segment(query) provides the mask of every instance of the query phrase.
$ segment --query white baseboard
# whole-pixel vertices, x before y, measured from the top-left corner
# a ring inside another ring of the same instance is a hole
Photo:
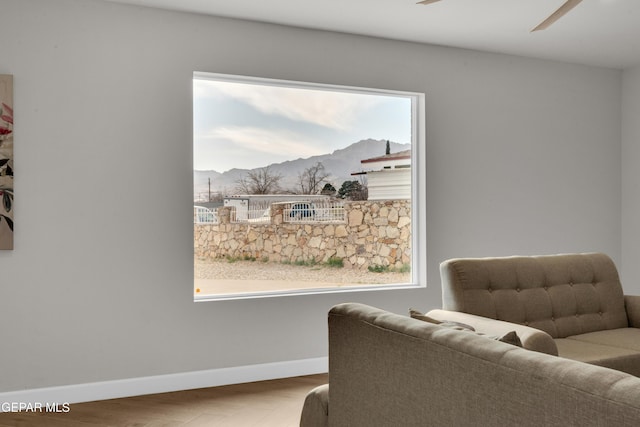
[[[75,403],[185,390],[283,378],[323,373],[328,372],[328,357],[252,365],[154,376],[81,384],[24,390],[0,393],[0,402],[39,403],[43,405],[47,403]]]

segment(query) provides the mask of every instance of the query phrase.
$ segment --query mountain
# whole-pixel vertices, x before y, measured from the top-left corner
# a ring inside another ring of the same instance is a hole
[[[386,148],[386,140],[365,139],[328,154],[320,155],[277,163],[268,165],[273,173],[283,175],[280,184],[284,190],[295,189],[298,177],[305,170],[319,162],[324,165],[326,173],[330,174],[329,182],[337,189],[341,186],[344,181],[357,179],[350,174],[361,170],[361,160],[384,155]],[[211,193],[235,194],[236,183],[250,171],[249,169],[232,169],[223,173],[215,171],[200,171],[194,170],[194,196],[197,200],[199,194],[206,195],[209,190],[209,178],[211,182]],[[392,153],[410,149],[410,144],[403,144],[390,142],[390,148]]]

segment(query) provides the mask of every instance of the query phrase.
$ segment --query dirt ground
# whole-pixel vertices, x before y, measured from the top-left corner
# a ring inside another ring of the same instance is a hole
[[[242,260],[231,262],[224,260],[196,259],[194,267],[195,279],[194,293],[203,295],[220,293],[259,292],[278,290],[320,288],[364,285],[371,284],[392,284],[409,283],[411,279],[411,273],[387,272],[377,273],[346,268],[332,267],[320,264],[308,266]]]

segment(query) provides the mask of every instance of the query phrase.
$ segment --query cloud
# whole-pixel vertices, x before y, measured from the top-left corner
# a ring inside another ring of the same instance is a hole
[[[215,128],[195,136],[196,141],[200,142],[200,147],[219,143],[221,148],[227,143],[231,143],[233,147],[226,151],[226,159],[216,159],[225,163],[225,168],[216,170],[226,170],[232,167],[248,168],[265,166],[270,163],[287,161],[295,156],[304,158],[327,153],[327,146],[321,141],[312,140],[308,136],[285,130],[273,130],[254,127],[230,126]],[[233,152],[238,154],[234,156],[228,156]],[[203,147],[203,151],[207,149]]]
[[[338,130],[348,130],[357,120],[360,113],[369,109],[378,104],[381,100],[379,96],[333,91],[283,87],[267,85],[235,83],[205,80],[194,80],[194,96],[211,98],[219,96],[231,97],[246,103],[265,114],[282,116],[295,121],[300,121]]]

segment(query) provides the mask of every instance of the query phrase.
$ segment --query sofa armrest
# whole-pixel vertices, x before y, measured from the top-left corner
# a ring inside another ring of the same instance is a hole
[[[640,296],[632,296],[624,295],[625,307],[630,327],[640,328]]]
[[[328,427],[328,417],[329,383],[315,388],[308,393],[305,399],[302,411],[300,423],[300,427]]]
[[[499,336],[512,331],[515,331],[520,339],[524,348],[530,350],[557,356],[558,350],[555,342],[551,336],[545,332],[531,327],[460,312],[437,309],[427,313],[428,316],[440,321],[451,321],[463,323],[473,327],[477,332],[489,335],[495,335]]]

